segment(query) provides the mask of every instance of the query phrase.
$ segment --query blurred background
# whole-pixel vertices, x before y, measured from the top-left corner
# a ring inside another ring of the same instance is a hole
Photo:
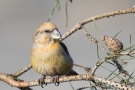
[[[0,72],[10,74],[14,74],[14,73],[30,63],[29,59],[31,47],[33,42],[33,35],[38,26],[48,20],[49,16],[52,12],[53,8],[55,5],[55,0],[0,0],[0,59]],[[117,0],[113,1],[103,0],[95,1],[97,0],[73,0],[73,3],[68,2],[68,25],[66,28],[66,13],[65,8],[66,4],[66,0],[59,0],[61,9],[58,13],[56,9],[51,19],[51,22],[55,23],[58,27],[62,35],[77,24],[76,23],[80,22],[90,17],[101,14],[113,11],[130,8],[135,4],[135,0]],[[108,50],[104,43],[101,40],[100,36],[105,35],[114,37],[118,32],[122,30],[122,31],[116,38],[122,41],[124,45],[124,49],[130,46],[130,33],[132,36],[132,45],[135,45],[135,14],[123,14],[125,15],[114,16],[116,17],[105,18],[95,21],[98,29],[99,42]],[[99,60],[97,54],[97,45],[87,38],[83,31],[84,30],[79,30],[63,41],[67,46],[71,56],[74,60],[74,63],[89,67],[94,67],[97,61]],[[32,69],[20,76],[19,78],[25,81],[30,81],[38,79],[42,76],[37,73]],[[53,84],[49,84],[46,86],[44,86],[44,89],[49,90],[53,89],[58,90],[62,89],[66,90],[70,90],[72,89],[69,83],[68,82],[64,83],[60,83],[59,87]],[[92,36],[96,38],[96,31],[93,21],[84,26]],[[89,85],[89,81],[73,81],[72,84],[75,89],[85,86]],[[100,68],[96,71],[95,75],[103,77],[107,77],[110,72],[104,68]],[[131,74],[135,67],[134,63],[135,63],[134,59],[132,60],[128,60],[128,67],[124,68]],[[1,81],[0,84],[0,89],[7,90],[19,90],[16,88],[12,87]],[[87,73],[83,69],[78,67],[73,68],[80,74]],[[111,70],[114,70],[115,68],[109,64],[105,63],[101,65]],[[107,56],[99,47],[99,55],[101,59]],[[44,90],[39,86],[30,87],[36,90]]]

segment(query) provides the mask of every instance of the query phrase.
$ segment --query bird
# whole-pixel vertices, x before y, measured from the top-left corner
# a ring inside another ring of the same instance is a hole
[[[44,80],[47,77],[45,76],[49,76],[53,77],[53,80],[54,82],[59,84],[58,81],[59,76],[67,75],[78,75],[78,73],[73,70],[73,63],[74,63],[72,58],[71,57],[65,44],[59,40],[62,36],[57,27],[54,23],[50,22],[46,22],[42,24],[37,28],[37,29],[34,34],[33,39],[33,43],[30,54],[30,63],[33,69],[38,73],[42,75],[42,76],[38,81],[42,88],[44,83],[45,85]]]
[[[123,45],[121,41],[112,37],[108,36],[104,35],[106,36],[101,36],[101,38],[109,49],[113,52],[116,52],[123,49]]]

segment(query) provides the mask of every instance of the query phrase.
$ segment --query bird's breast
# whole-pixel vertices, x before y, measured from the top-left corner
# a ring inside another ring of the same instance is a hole
[[[33,46],[31,51],[30,60],[32,66],[34,70],[35,70],[39,73],[43,75],[48,75],[52,76],[57,75],[64,75],[66,74],[72,69],[73,65],[73,61],[71,57],[66,55],[63,49],[60,45],[59,43],[53,43],[55,44],[48,45],[44,47]]]

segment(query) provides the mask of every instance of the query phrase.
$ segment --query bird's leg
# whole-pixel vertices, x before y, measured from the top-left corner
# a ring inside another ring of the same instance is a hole
[[[56,86],[59,86],[59,76],[57,75],[56,74],[53,78],[53,82],[54,82]]]
[[[43,84],[47,85],[48,84],[44,82],[44,80],[46,77],[44,74],[38,81],[38,83],[42,86],[40,87],[44,88],[43,85]]]

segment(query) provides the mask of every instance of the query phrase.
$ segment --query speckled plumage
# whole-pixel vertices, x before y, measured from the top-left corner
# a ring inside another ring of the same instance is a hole
[[[104,35],[106,36],[101,36],[101,38],[109,49],[114,52],[119,51],[117,50],[122,50],[123,49],[123,45],[121,41],[120,40]]]

